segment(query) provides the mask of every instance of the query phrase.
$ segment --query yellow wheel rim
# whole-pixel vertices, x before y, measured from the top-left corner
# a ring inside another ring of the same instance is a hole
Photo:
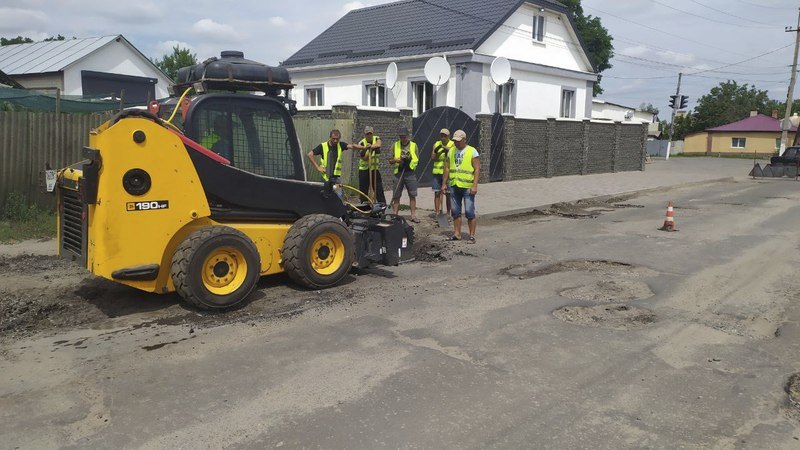
[[[310,250],[310,259],[313,270],[319,274],[324,275],[330,275],[339,270],[342,265],[345,258],[345,249],[343,241],[338,235],[331,233],[327,233],[319,236],[315,239]]]
[[[232,247],[221,247],[214,250],[204,261],[202,277],[204,286],[208,291],[216,295],[227,295],[235,292],[243,284],[248,272],[248,267],[247,262],[242,252]]]

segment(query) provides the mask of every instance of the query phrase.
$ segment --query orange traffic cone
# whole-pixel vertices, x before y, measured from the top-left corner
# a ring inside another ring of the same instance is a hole
[[[673,205],[672,201],[669,201],[667,208],[666,217],[663,226],[658,230],[666,231],[670,232],[679,231],[676,227],[674,218]]]

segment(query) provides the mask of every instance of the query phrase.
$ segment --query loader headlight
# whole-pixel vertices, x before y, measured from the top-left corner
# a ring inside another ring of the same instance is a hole
[[[125,191],[132,195],[139,196],[143,195],[149,191],[151,187],[151,177],[146,171],[136,168],[138,169],[131,169],[124,174],[122,181]]]

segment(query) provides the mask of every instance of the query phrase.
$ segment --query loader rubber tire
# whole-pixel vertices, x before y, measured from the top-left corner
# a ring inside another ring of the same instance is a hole
[[[283,244],[282,255],[284,268],[287,274],[292,280],[301,285],[313,289],[327,288],[337,284],[349,273],[353,262],[354,242],[351,232],[342,221],[332,216],[323,214],[314,214],[303,217],[292,225]]]
[[[221,310],[231,308],[243,302],[254,289],[260,277],[260,256],[254,243],[243,233],[231,227],[215,226],[201,229],[188,236],[180,245],[173,256],[171,266],[171,277],[178,293],[188,303],[203,310]]]

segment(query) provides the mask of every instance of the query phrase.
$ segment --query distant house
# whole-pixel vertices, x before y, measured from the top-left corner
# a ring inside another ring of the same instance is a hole
[[[640,110],[636,108],[613,103],[597,99],[592,99],[592,109],[591,118],[594,120],[603,120],[627,123],[648,123],[648,138],[658,138],[660,134],[659,129],[659,121],[657,115],[649,112]]]
[[[566,6],[552,0],[405,0],[351,11],[281,64],[292,74],[298,104],[307,107],[347,104],[391,108],[411,108],[414,116],[437,106],[457,107],[473,117],[478,113],[507,113],[522,118],[590,118],[592,113],[592,94],[597,75]],[[437,87],[427,81],[424,72],[426,61],[435,56],[445,56],[451,68],[446,83]],[[511,79],[498,85],[492,81],[490,67],[497,56],[509,59],[511,66]],[[386,86],[386,67],[393,62],[398,66],[398,80],[394,87]]]
[[[777,117],[777,112],[773,112],[773,118],[753,111],[748,118],[721,126],[707,129],[705,131],[691,134],[684,139],[684,153],[729,153],[733,154],[746,153],[773,154],[780,148],[781,128],[781,122]],[[793,142],[798,128],[792,125],[788,138],[788,146]]]
[[[13,80],[28,89],[58,91],[63,95],[105,98],[122,98],[129,103],[143,103],[150,99],[168,97],[167,87],[171,82],[163,72],[121,35],[94,38],[75,39],[0,46],[0,70]]]

